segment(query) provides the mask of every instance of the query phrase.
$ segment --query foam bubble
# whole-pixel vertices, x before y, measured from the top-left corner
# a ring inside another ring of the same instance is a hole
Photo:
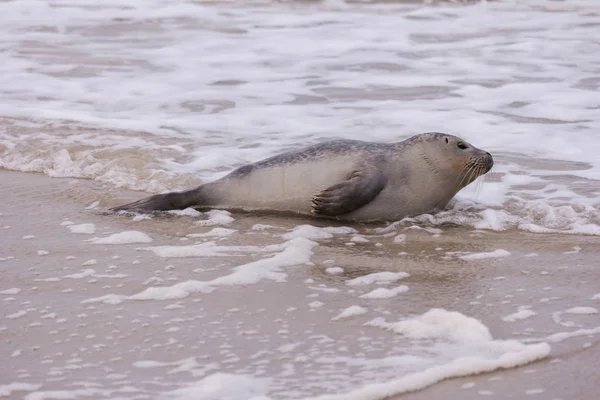
[[[503,321],[508,322],[514,322],[519,320],[523,320],[531,317],[537,315],[537,313],[529,308],[528,306],[521,306],[517,312],[508,315],[502,318]]]
[[[7,397],[13,394],[13,392],[24,391],[35,391],[42,387],[42,384],[35,384],[19,382],[12,382],[14,383],[0,385],[0,397]]]
[[[389,289],[385,288],[378,288],[371,291],[360,296],[360,298],[369,299],[387,299],[393,297],[401,293],[407,292],[410,289],[405,285],[401,285],[394,288]]]
[[[591,307],[573,307],[573,308],[566,310],[565,313],[574,314],[583,314],[581,315],[597,314],[598,312],[599,311],[595,308]]]
[[[557,332],[542,338],[534,338],[522,340],[525,342],[536,342],[540,341],[551,342],[561,342],[568,339],[575,337],[587,336],[596,335],[600,334],[600,326],[592,328],[580,328],[580,329],[568,332]]]
[[[336,320],[345,319],[364,314],[368,312],[368,309],[364,307],[357,305],[353,305],[344,309],[336,316],[332,318],[332,320]]]
[[[83,223],[85,224],[72,225],[68,225],[69,230],[73,233],[80,234],[94,234],[96,229],[94,224],[92,223]]]
[[[258,399],[254,396],[261,396],[266,394],[269,384],[270,379],[250,376],[225,373],[215,373],[183,388],[178,389],[165,393],[165,398],[176,400],[187,400],[192,398],[196,400],[204,400],[225,399],[237,400]]]
[[[533,389],[529,389],[525,391],[525,394],[528,395],[535,395],[540,394],[545,392],[545,389],[540,388],[537,388]]]
[[[478,260],[490,258],[496,258],[509,256],[511,253],[503,249],[498,249],[491,252],[486,252],[476,253],[465,255],[460,256],[458,257],[464,260]]]
[[[150,251],[160,257],[165,258],[197,257],[220,256],[226,257],[233,256],[233,253],[251,251],[260,251],[260,248],[255,246],[218,246],[212,241],[200,243],[201,244],[178,246],[157,246],[142,248],[142,250]]]
[[[10,288],[8,289],[7,289],[0,291],[0,294],[6,294],[10,295],[19,294],[22,290],[19,288]]]
[[[407,319],[393,323],[388,323],[378,317],[366,325],[381,327],[401,334],[410,338],[418,338],[416,339],[428,338],[449,337],[456,341],[461,341],[484,342],[493,339],[488,328],[476,319],[464,315],[458,312],[447,311],[443,309],[432,309],[424,314],[412,319]]]
[[[340,267],[329,267],[325,269],[325,271],[326,273],[332,275],[338,275],[344,273],[344,269]]]
[[[286,239],[291,239],[300,237],[310,239],[328,239],[333,237],[333,233],[329,232],[326,228],[321,228],[310,225],[300,225],[295,227],[292,231],[287,233],[282,236]]]
[[[208,232],[202,233],[198,233],[190,234],[186,235],[191,238],[206,237],[225,237],[230,236],[234,233],[238,231],[236,230],[226,228],[219,227],[215,228],[214,228]]]
[[[139,231],[125,231],[101,238],[97,238],[89,239],[90,242],[94,244],[121,244],[144,243],[148,243],[153,241],[151,237],[144,233]]]
[[[234,220],[230,212],[222,210],[212,210],[205,213],[208,219],[195,222],[197,224],[203,226],[226,225],[232,223]]]
[[[159,300],[178,299],[186,297],[190,294],[198,292],[209,293],[214,290],[214,286],[229,285],[243,285],[254,284],[264,279],[276,281],[285,281],[286,273],[282,272],[281,268],[308,263],[312,254],[312,249],[317,243],[303,237],[297,237],[278,245],[265,246],[262,251],[279,251],[271,257],[237,266],[231,274],[221,276],[209,281],[185,281],[166,287],[152,287],[129,297],[133,300]]]
[[[352,286],[367,285],[375,283],[387,283],[406,278],[406,277],[411,276],[407,273],[403,272],[395,272],[383,271],[365,275],[346,281],[346,285]]]

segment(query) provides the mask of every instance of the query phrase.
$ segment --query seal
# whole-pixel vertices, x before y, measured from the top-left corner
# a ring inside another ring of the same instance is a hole
[[[316,217],[358,222],[392,221],[421,214],[442,210],[459,191],[492,168],[494,160],[490,154],[453,135],[435,132],[420,134],[397,143],[377,143],[353,140],[338,140],[319,143],[300,150],[288,152],[240,167],[222,178],[199,186],[191,190],[154,195],[135,202],[115,207],[110,210],[144,213],[193,207],[198,209],[263,210],[289,212]]]

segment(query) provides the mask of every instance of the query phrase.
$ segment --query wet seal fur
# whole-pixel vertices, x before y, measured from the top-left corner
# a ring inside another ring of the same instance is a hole
[[[154,195],[135,202],[116,207],[110,210],[144,213],[188,208],[209,209],[227,209],[284,211],[318,217],[357,222],[391,221],[444,209],[456,193],[492,168],[493,159],[490,153],[475,147],[458,137],[442,133],[433,132],[420,134],[398,143],[376,143],[353,140],[338,140],[320,143],[300,150],[287,152],[239,168],[222,178],[199,186],[191,190]]]

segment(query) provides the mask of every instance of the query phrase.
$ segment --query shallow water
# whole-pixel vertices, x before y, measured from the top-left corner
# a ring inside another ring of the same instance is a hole
[[[600,6],[590,1],[499,2],[426,6],[416,2],[256,2],[108,1],[90,6],[76,1],[21,1],[0,2],[0,167],[58,177],[85,178],[93,182],[44,180],[38,176],[2,175],[4,194],[0,210],[3,319],[0,328],[5,371],[0,374],[0,397],[29,393],[28,400],[74,396],[84,398],[266,399],[315,397],[373,399],[419,389],[448,378],[521,365],[563,351],[592,348],[598,333],[595,258],[600,227],[600,119],[600,39]],[[497,164],[484,180],[463,190],[447,211],[387,225],[345,226],[301,219],[219,212],[132,218],[101,215],[102,210],[145,195],[124,189],[158,192],[188,187],[220,176],[245,163],[327,139],[345,138],[392,142],[426,130],[456,134],[493,154]],[[550,393],[552,381],[540,385]]]

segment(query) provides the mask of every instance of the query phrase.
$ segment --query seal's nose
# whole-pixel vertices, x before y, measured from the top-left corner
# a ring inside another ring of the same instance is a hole
[[[486,167],[486,173],[490,171],[494,164],[493,158],[491,154],[488,152],[486,152],[487,156]]]

